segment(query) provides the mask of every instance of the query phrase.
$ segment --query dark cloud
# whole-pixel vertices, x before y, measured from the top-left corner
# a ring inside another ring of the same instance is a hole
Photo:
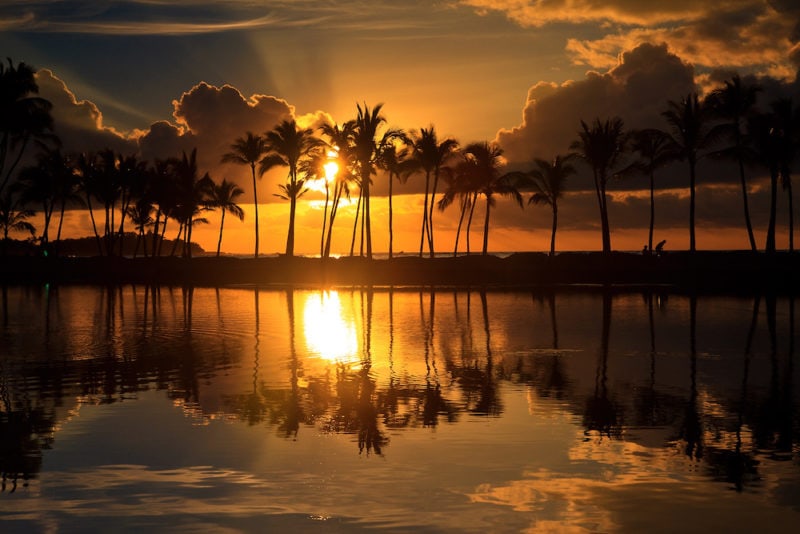
[[[606,73],[589,72],[584,80],[567,82],[560,85],[540,83],[530,89],[527,103],[523,111],[523,123],[515,128],[498,132],[496,140],[504,148],[506,157],[514,164],[526,163],[537,157],[548,159],[567,152],[572,141],[576,139],[581,120],[589,122],[597,118],[603,119],[614,116],[621,116],[627,128],[662,127],[661,114],[668,100],[680,98],[695,89],[693,68],[668,51],[666,45],[643,44],[622,56],[620,64]]]
[[[45,69],[37,72],[37,82],[39,86],[39,95],[53,103],[52,115],[54,120],[54,130],[61,140],[64,152],[75,152],[94,151],[104,148],[111,148],[122,153],[135,153],[137,149],[136,142],[111,128],[104,126],[102,113],[93,102],[85,100],[78,100],[62,80],[57,77],[50,71]]]

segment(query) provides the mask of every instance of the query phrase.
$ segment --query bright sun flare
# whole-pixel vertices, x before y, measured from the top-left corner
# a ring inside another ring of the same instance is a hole
[[[321,358],[334,362],[353,362],[358,361],[357,351],[358,345],[355,324],[353,320],[345,320],[343,314],[338,292],[332,291],[309,295],[304,306],[304,331],[306,342],[310,352],[318,354]]]

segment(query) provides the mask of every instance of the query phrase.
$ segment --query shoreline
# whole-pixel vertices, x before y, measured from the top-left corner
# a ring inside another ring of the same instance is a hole
[[[251,285],[356,286],[416,286],[522,288],[593,285],[669,286],[680,290],[745,293],[763,291],[794,294],[800,290],[800,254],[785,252],[769,254],[746,251],[706,251],[693,253],[676,251],[657,256],[618,252],[562,253],[551,258],[544,253],[513,253],[506,257],[473,255],[469,256],[425,258],[406,256],[391,259],[286,257],[242,258],[205,256],[193,258],[164,257],[154,258],[10,256],[0,259],[0,284],[9,285],[48,283],[73,284],[112,284],[121,283],[204,286]]]

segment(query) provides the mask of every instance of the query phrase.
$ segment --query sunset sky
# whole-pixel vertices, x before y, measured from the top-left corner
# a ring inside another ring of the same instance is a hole
[[[355,116],[356,103],[383,104],[389,126],[410,130],[434,125],[441,136],[451,136],[463,143],[496,140],[502,147],[511,167],[525,168],[533,157],[549,158],[567,152],[581,121],[620,115],[628,127],[664,127],[660,114],[669,99],[677,100],[694,90],[708,92],[734,73],[757,77],[764,89],[759,99],[764,106],[777,96],[793,96],[800,103],[800,7],[795,0],[656,0],[648,2],[633,0],[457,0],[434,2],[267,1],[137,0],[103,2],[60,0],[7,0],[0,4],[0,53],[38,68],[41,94],[53,102],[57,130],[67,150],[111,148],[149,158],[172,156],[197,146],[201,166],[218,181],[225,177],[238,181],[247,190],[242,205],[252,198],[248,169],[218,164],[231,142],[249,130],[262,133],[289,116],[310,127],[324,120],[343,122]],[[732,167],[708,163],[700,167],[698,198],[698,248],[747,248],[737,177]],[[599,215],[587,168],[582,166],[560,208],[558,250],[595,250],[600,248]],[[490,250],[547,250],[551,215],[545,206],[517,207],[502,201],[492,216]],[[610,212],[613,249],[640,250],[647,238],[648,204],[644,179],[615,183]],[[688,181],[683,163],[664,170],[656,203],[656,239],[668,239],[667,249],[688,248]],[[266,175],[259,184],[263,252],[279,252],[284,248],[289,205],[272,196],[285,172]],[[422,176],[395,188],[395,250],[416,251],[419,243]],[[321,196],[309,193],[298,212],[298,253],[318,253]],[[252,206],[245,205],[246,221],[226,220],[225,250],[235,254],[252,252]],[[750,198],[759,246],[763,247],[767,215],[767,192],[761,170],[752,169]],[[375,251],[387,250],[385,177],[377,176],[373,215]],[[437,249],[452,251],[457,209],[435,214]],[[218,217],[212,214],[211,223],[194,234],[206,250],[215,249]],[[89,235],[88,215],[74,211],[65,223],[72,234]],[[349,247],[348,217],[342,216],[334,233],[339,253]],[[785,246],[786,198],[779,200],[779,246]],[[480,249],[479,227],[474,225],[472,250]]]

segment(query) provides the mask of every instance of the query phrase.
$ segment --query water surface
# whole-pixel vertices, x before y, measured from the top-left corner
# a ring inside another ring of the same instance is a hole
[[[0,336],[0,465],[3,475],[0,522],[3,532],[125,531],[225,531],[630,532],[787,531],[800,525],[800,449],[793,299],[769,297],[694,297],[671,294],[597,291],[521,292],[390,289],[325,291],[296,289],[45,286],[3,288]]]

